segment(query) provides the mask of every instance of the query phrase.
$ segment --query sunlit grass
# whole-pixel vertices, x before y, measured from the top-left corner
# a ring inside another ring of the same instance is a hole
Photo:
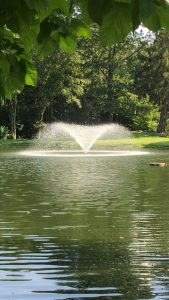
[[[95,146],[102,147],[106,147],[104,146],[111,147],[116,147],[124,145],[133,147],[144,148],[148,148],[165,149],[169,149],[169,137],[158,135],[157,134],[133,133],[131,137],[129,138],[124,139],[108,140],[98,140]]]

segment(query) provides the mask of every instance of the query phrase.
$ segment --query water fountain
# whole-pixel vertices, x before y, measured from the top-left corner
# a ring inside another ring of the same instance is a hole
[[[43,150],[41,148],[40,150],[24,151],[20,154],[32,156],[81,156],[119,156],[140,155],[147,154],[147,152],[139,151],[119,150],[114,151],[104,150],[90,150],[96,141],[100,139],[122,139],[127,140],[131,135],[130,131],[122,125],[111,123],[113,124],[107,124],[91,126],[83,125],[71,124],[60,122],[56,122],[51,124],[46,124],[44,128],[38,133],[38,143]],[[66,149],[57,148],[58,144],[66,145]],[[50,148],[53,140],[55,143],[54,150]],[[76,149],[78,144],[81,150]],[[73,150],[71,149],[73,144]],[[77,146],[75,143],[76,140]]]
[[[60,123],[53,123],[45,126],[45,127],[39,134],[39,138],[42,139],[55,139],[59,140],[73,138],[77,143],[83,151],[84,153],[88,153],[89,151],[97,140],[102,137],[107,138],[115,139],[116,138],[126,138],[131,136],[131,135],[128,129],[118,124],[108,124],[92,126],[69,124],[58,122]]]

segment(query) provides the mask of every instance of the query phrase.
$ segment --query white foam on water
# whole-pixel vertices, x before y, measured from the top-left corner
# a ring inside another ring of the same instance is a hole
[[[151,153],[152,152],[140,151],[89,151],[88,153],[84,153],[80,151],[66,151],[60,150],[61,151],[50,150],[41,151],[43,150],[36,151],[33,151],[29,150],[31,151],[24,151],[18,152],[18,155],[24,156],[41,157],[84,157],[114,157],[129,156],[133,156],[150,155]]]

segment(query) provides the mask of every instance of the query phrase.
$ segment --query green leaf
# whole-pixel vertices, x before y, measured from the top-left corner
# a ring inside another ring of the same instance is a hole
[[[4,75],[1,69],[0,72],[0,98],[1,100],[4,99],[5,94],[4,83]]]
[[[63,13],[67,15],[68,15],[69,12],[69,8],[68,1],[64,0],[46,0],[46,6],[45,10],[41,11],[40,16],[39,14],[40,20],[46,19],[45,18],[52,14],[53,11],[58,10],[59,10]]]
[[[20,5],[18,4],[18,7],[16,4],[15,10],[10,13],[9,11],[9,16],[7,17],[6,15],[6,20],[4,20],[7,27],[5,28],[4,26],[4,38],[10,40],[10,42],[12,42],[14,38],[19,40],[22,41],[26,51],[28,52],[31,50],[32,46],[35,42],[37,35],[38,34],[40,25],[39,26],[39,21],[36,15],[36,11],[32,9],[31,9],[27,6],[25,1],[23,0],[21,6],[20,0],[16,3],[19,3],[20,3]],[[9,29],[6,28],[8,27]]]
[[[10,75],[4,85],[5,95],[5,96],[7,99],[11,99],[14,92],[19,91],[19,92],[23,90],[25,83],[25,75],[22,69],[19,70],[21,71],[17,70],[17,72],[11,72]]]
[[[100,25],[102,25],[103,18],[106,13],[112,8],[113,1],[111,0],[88,0],[88,8],[89,14],[92,20]]]
[[[46,9],[46,1],[38,0],[34,1],[36,0],[24,0],[26,4],[31,10],[33,9],[37,11],[38,12],[39,12]]]
[[[51,36],[56,42],[59,47],[59,48],[63,50],[69,54],[72,54],[75,50],[76,49],[77,41],[75,36],[68,32],[65,35],[63,32],[55,31],[53,32],[52,32]]]
[[[41,22],[40,27],[40,32],[37,38],[38,43],[41,44],[45,39],[49,39],[47,38],[49,37],[51,33],[54,28],[54,25],[52,23],[48,22],[48,18],[46,19],[45,20]]]
[[[132,29],[132,21],[131,6],[127,4],[117,4],[104,16],[103,20],[103,24],[100,29],[100,33],[101,41],[104,46],[110,46],[115,43],[117,43],[121,41],[129,34]]]
[[[163,27],[169,31],[169,5],[167,4],[163,7],[164,6],[158,7],[157,12],[159,19],[161,23],[162,28]]]
[[[71,54],[75,51],[77,43],[77,42],[74,36],[68,35],[66,36],[60,35],[59,40],[59,47],[63,50],[69,54]]]
[[[3,38],[3,39],[7,40],[12,43],[13,41],[16,36],[13,32],[6,27],[6,24],[1,30]]]
[[[133,32],[139,27],[140,23],[140,11],[139,2],[137,1],[133,1],[131,5],[132,9],[132,30]]]
[[[35,86],[37,82],[37,73],[36,69],[31,65],[33,64],[27,64],[26,70],[25,83],[25,84],[33,86]]]
[[[155,1],[152,6],[152,10],[151,15],[147,18],[143,17],[142,20],[144,25],[150,29],[150,30],[157,31],[163,27],[169,30],[169,4],[166,3],[168,2],[162,1]]]
[[[126,3],[131,4],[132,2],[132,0],[113,0],[116,2],[122,3]]]
[[[37,48],[37,55],[41,58],[48,55],[51,52],[56,48],[56,41],[49,36],[49,37],[43,40],[42,43],[39,44]]]
[[[6,83],[4,90],[4,98],[11,100],[14,92],[16,90],[13,89],[13,85],[12,87],[9,83]]]
[[[152,10],[152,4],[153,4],[152,2],[154,1],[150,0],[139,0],[140,14],[141,18],[142,17],[148,18],[151,14]]]
[[[33,24],[30,29],[26,28],[20,35],[20,38],[23,43],[25,49],[28,53],[30,51],[35,43],[37,37],[40,30],[40,26],[38,22],[37,24]]]
[[[13,11],[11,13],[10,17],[7,18],[6,22],[7,27],[11,29],[12,31],[17,33],[19,34],[23,33],[24,30],[31,30],[31,26],[32,26],[35,20],[36,15],[34,10],[29,9],[25,2],[23,1],[22,0],[22,4],[19,4],[20,1],[18,1],[18,8],[16,5],[16,9]]]
[[[156,13],[152,13],[152,15],[148,18],[143,20],[143,25],[149,29],[153,31],[157,31],[161,28],[161,24],[157,14]]]
[[[77,35],[75,36],[87,38],[91,37],[91,32],[90,27],[85,24],[79,19],[77,19],[73,18],[71,22],[70,29]]]
[[[7,58],[1,50],[0,53],[0,69],[3,71],[4,75],[4,76],[8,76],[10,69],[10,64],[7,59]]]
[[[63,11],[64,13],[68,13],[69,9],[68,1],[64,0],[47,0],[47,9],[51,12],[52,10],[59,9]]]
[[[82,20],[84,20],[87,24],[91,24],[92,22],[92,20],[89,14],[88,7],[88,1],[86,0],[78,0],[78,2],[79,8],[80,6]]]

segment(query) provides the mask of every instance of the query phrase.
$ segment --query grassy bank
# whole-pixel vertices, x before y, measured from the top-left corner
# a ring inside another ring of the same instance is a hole
[[[165,136],[161,134],[151,133],[143,133],[135,132],[137,133],[133,133],[133,140],[136,144],[137,146],[145,148],[166,149],[169,149],[169,136]]]
[[[146,133],[140,132],[134,132],[130,138],[124,139],[118,139],[102,140],[98,140],[95,144],[92,149],[98,149],[102,150],[104,149],[109,150],[123,146],[132,147],[130,148],[138,147],[136,148],[159,149],[163,150],[168,149],[169,151],[169,137],[166,137],[159,134]],[[37,144],[37,140],[17,139],[19,140],[0,139],[0,146],[32,146],[36,144]],[[57,141],[51,142],[47,141],[49,142],[49,146],[57,146],[57,148],[64,149],[68,148],[71,149],[78,149],[78,148],[77,144],[73,141],[63,141],[59,142]]]
[[[104,147],[107,146],[108,148],[111,147],[117,147],[121,145],[123,145],[140,148],[155,149],[159,149],[163,150],[168,149],[169,151],[169,137],[163,136],[159,134],[148,133],[138,132],[133,132],[131,137],[126,139],[108,140],[99,140],[96,144],[96,146],[100,147]]]

